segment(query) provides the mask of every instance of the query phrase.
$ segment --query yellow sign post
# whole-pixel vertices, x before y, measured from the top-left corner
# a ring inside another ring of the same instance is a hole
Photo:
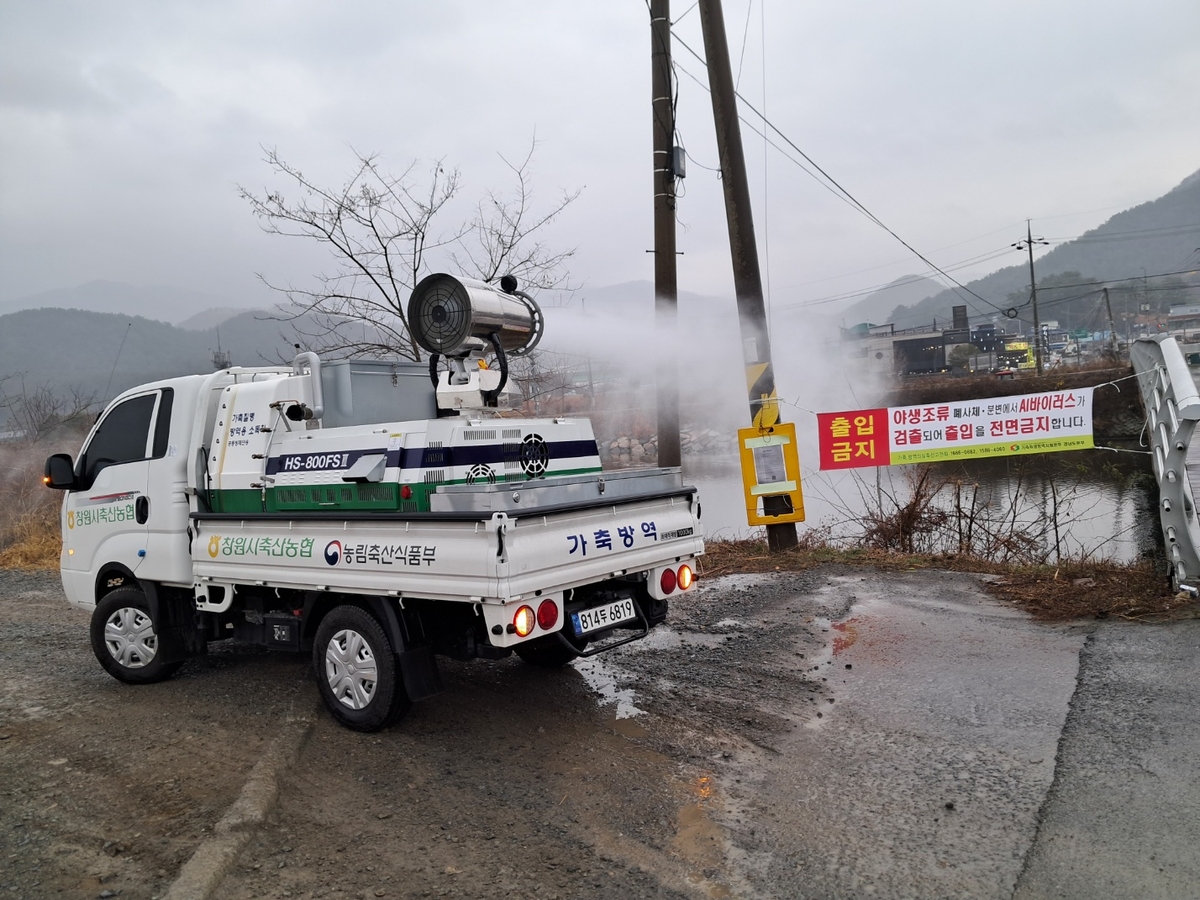
[[[801,482],[799,457],[794,423],[775,422],[774,424],[738,430],[738,441],[748,525],[767,525],[799,522],[805,519]],[[765,497],[778,497],[783,500],[781,513],[776,516],[764,513],[762,501]]]

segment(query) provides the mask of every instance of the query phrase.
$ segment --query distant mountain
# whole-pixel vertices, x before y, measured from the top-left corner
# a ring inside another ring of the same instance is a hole
[[[291,322],[270,318],[270,311],[208,307],[174,325],[147,317],[79,309],[40,307],[0,315],[0,379],[19,375],[30,385],[47,384],[58,388],[80,387],[104,400],[129,387],[156,379],[211,370],[213,350],[229,353],[233,365],[256,366],[292,359],[296,337]],[[644,281],[580,291],[571,299],[546,293],[538,298],[543,303],[549,325],[542,348],[554,352],[619,358],[627,363],[652,366],[655,346],[653,284]],[[682,292],[680,297],[681,337],[736,328],[736,307],[733,301]],[[319,331],[310,323],[307,330]]]
[[[942,290],[941,284],[929,278],[916,275],[909,275],[896,280],[845,309],[840,316],[847,327],[865,322],[880,324],[889,321],[892,314],[898,306],[912,306]]]
[[[179,328],[186,330],[201,331],[216,328],[236,317],[247,313],[246,308],[224,307],[213,307],[201,311],[181,321],[173,323]],[[269,315],[269,310],[252,310],[248,312],[264,315]]]
[[[235,298],[219,296],[176,286],[153,285],[141,286],[112,281],[96,280],[72,287],[52,290],[0,303],[0,315],[30,309],[46,307],[78,309],[104,313],[115,313],[173,323],[179,323],[207,310],[224,307],[243,311],[250,307],[250,303],[237,303]]]
[[[598,383],[616,384],[628,393],[619,415],[654,419],[656,368],[668,343],[678,358],[681,402],[690,421],[724,429],[744,420],[746,412],[746,391],[736,306],[734,299],[680,293],[678,330],[665,338],[654,329],[653,285],[643,281],[581,290],[573,302],[557,305],[548,291],[538,298],[545,308],[547,326],[541,366],[574,368]],[[163,378],[213,370],[212,352],[219,347],[238,366],[273,364],[294,358],[292,323],[266,318],[266,312],[245,312],[208,329],[191,330],[147,318],[74,309],[38,308],[0,315],[0,378],[22,379],[30,389],[43,385],[64,391],[77,387],[103,403],[129,387]],[[801,388],[815,393],[826,408],[850,408],[853,372],[829,375],[841,359],[836,330],[822,317],[800,309],[780,309],[774,317],[772,335],[778,379],[793,398]]]
[[[1038,282],[1069,272],[1079,273],[1083,278],[1111,282],[1200,268],[1200,170],[1163,196],[1115,215],[1100,226],[1071,241],[1062,244],[1037,259],[1035,265]],[[989,306],[962,290],[943,290],[919,302],[897,310],[889,320],[905,326],[950,318],[952,306],[966,303],[972,317],[991,317],[1008,306],[1008,294],[1029,292],[1029,276],[1026,258],[1013,253],[1014,263],[966,285],[995,306]],[[1039,231],[1035,220],[1034,233]]]
[[[72,309],[41,308],[24,310],[0,316],[0,380],[8,377],[23,378],[28,386],[46,384],[56,388],[78,387],[104,401],[129,387],[152,380],[212,370],[212,351],[218,348],[217,329],[190,331],[148,318]],[[230,354],[234,365],[260,365],[294,356],[287,323],[259,318],[262,313],[244,313],[221,325],[220,348]]]

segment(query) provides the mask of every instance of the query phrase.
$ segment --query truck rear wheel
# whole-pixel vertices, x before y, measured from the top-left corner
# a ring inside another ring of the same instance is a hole
[[[334,717],[345,726],[358,731],[370,732],[384,727],[399,718],[411,706],[398,673],[395,652],[378,621],[362,608],[345,606],[333,609],[320,623],[314,644],[314,670],[323,699]]]
[[[559,635],[554,634],[515,646],[515,652],[525,663],[545,668],[560,668],[579,657],[579,650],[565,644],[559,639]]]
[[[183,661],[165,662],[158,624],[153,619],[148,601],[143,593],[135,587],[125,586],[113,590],[100,600],[93,613],[90,628],[90,636],[93,652],[103,668],[112,676],[126,683],[137,684],[153,683],[167,679],[181,667]]]

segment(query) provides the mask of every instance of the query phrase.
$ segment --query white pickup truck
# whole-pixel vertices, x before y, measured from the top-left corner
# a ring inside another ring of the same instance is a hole
[[[524,661],[551,668],[645,635],[666,617],[668,597],[690,589],[703,544],[697,491],[684,485],[678,468],[603,472],[589,421],[508,418],[487,404],[500,390],[477,365],[438,374],[433,366],[377,361],[321,362],[315,353],[301,353],[291,367],[231,368],[143,385],[119,395],[96,422],[76,460],[59,453],[47,459],[45,484],[63,490],[61,578],[70,603],[93,611],[90,642],[101,665],[122,682],[145,683],[166,679],[211,641],[229,638],[312,654],[318,685],[331,713],[348,727],[369,732],[395,721],[412,702],[442,690],[435,657],[500,659],[515,651]],[[478,295],[494,288],[433,275],[465,288],[467,314],[483,305]],[[496,336],[500,326],[475,321],[474,331]]]

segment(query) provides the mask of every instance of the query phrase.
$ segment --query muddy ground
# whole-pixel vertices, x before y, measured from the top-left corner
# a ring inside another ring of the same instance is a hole
[[[55,575],[0,571],[0,898],[160,898],[240,791],[252,766],[286,722],[312,721],[311,735],[281,781],[279,799],[215,893],[220,898],[608,898],[985,897],[1040,896],[1025,861],[1049,884],[1066,872],[1050,846],[1037,848],[1045,805],[1073,841],[1072,795],[1056,786],[1056,757],[1074,758],[1058,743],[1069,713],[1090,708],[1074,694],[1086,628],[1037,624],[1012,604],[990,599],[973,576],[941,572],[894,573],[827,567],[802,572],[723,576],[672,602],[671,619],[648,639],[560,671],[540,671],[518,661],[442,663],[446,688],[387,731],[367,736],[341,729],[322,711],[306,660],[238,644],[223,645],[161,685],[125,687],[102,672],[87,647],[87,614],[67,607]],[[1170,884],[1144,881],[1139,896],[1164,896],[1200,873],[1194,854],[1181,848]],[[1184,622],[1171,631],[1186,649],[1200,641],[1200,623]],[[1086,681],[1113,690],[1103,671]],[[1096,630],[1140,627],[1092,623]]]
[[[688,897],[723,892],[724,840],[704,809],[716,768],[815,715],[828,693],[820,675],[804,664],[826,641],[811,619],[840,612],[804,602],[805,576],[789,576],[766,588],[732,578],[716,593],[700,589],[671,610],[679,629],[655,635],[656,651],[614,651],[609,662],[636,661],[637,711],[605,685],[607,667],[595,664],[558,671],[535,669],[516,660],[443,664],[446,693],[416,706],[400,724],[379,735],[360,735],[340,728],[322,712],[306,660],[232,643],[188,664],[171,682],[145,687],[123,686],[102,672],[87,647],[87,614],[66,606],[55,575],[0,571],[0,820],[9,824],[0,831],[0,896],[31,897],[157,897],[238,793],[246,776],[282,721],[311,715],[317,722],[267,827],[251,842],[220,894],[227,896]]]

